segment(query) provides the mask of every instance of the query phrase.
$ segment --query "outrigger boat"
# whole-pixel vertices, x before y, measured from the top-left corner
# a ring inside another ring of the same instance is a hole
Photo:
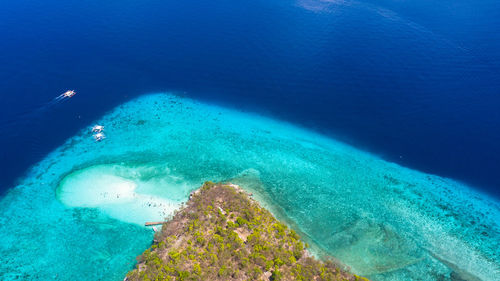
[[[104,134],[102,133],[98,133],[94,135],[94,139],[97,141],[101,141],[106,138]]]
[[[95,125],[94,127],[93,125],[92,132],[94,132],[99,133],[103,131],[104,130],[104,126],[100,125]]]
[[[70,98],[74,96],[77,93],[73,90],[69,90],[65,92],[60,96],[67,98]]]

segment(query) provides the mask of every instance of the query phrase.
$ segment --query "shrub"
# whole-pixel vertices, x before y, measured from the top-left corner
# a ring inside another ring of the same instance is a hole
[[[271,272],[270,280],[353,280],[366,281],[365,278],[352,276],[339,270],[332,261],[322,262],[304,255],[305,249],[297,233],[275,219],[269,211],[261,208],[244,194],[230,186],[206,182],[198,192],[192,196],[188,203],[163,225],[161,232],[155,234],[156,242],[137,259],[139,264],[136,269],[127,274],[127,281],[151,280],[202,280],[219,281],[232,279],[243,280],[261,280],[264,271]],[[246,235],[245,243],[239,235]]]

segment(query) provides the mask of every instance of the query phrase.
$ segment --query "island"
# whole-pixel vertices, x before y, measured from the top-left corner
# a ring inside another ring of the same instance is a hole
[[[148,280],[294,280],[366,280],[368,279],[347,272],[336,262],[332,259],[319,260],[309,253],[305,244],[296,232],[277,220],[269,211],[263,208],[241,188],[235,184],[205,182],[202,187],[191,193],[190,198],[171,218],[164,222],[160,231],[156,232],[153,245],[138,257],[136,268],[127,274],[125,281]]]

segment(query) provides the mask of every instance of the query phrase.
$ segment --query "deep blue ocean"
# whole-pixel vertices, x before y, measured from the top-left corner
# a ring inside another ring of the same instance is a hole
[[[82,128],[114,107],[137,96],[150,92],[171,91],[197,99],[261,113],[303,125],[410,168],[463,181],[495,196],[500,196],[500,8],[500,2],[491,0],[398,1],[394,0],[350,1],[334,0],[168,1],[94,1],[33,1],[1,1],[0,11],[0,191],[4,192],[31,166]],[[61,103],[50,103],[56,96],[69,89],[77,90],[77,95]]]

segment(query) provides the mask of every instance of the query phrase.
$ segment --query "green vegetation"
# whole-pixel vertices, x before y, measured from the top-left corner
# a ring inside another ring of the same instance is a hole
[[[304,245],[297,233],[275,219],[270,212],[262,208],[237,186],[206,182],[199,190],[194,193],[188,203],[169,220],[156,235],[154,245],[139,257],[137,267],[127,275],[126,281],[145,280],[151,281],[162,280],[367,280],[360,277],[351,275],[341,270],[331,261],[322,262],[308,255]]]

